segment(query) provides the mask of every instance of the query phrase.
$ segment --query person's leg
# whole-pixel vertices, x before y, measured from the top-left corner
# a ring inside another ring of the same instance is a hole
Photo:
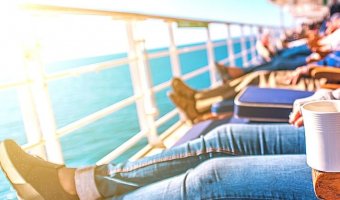
[[[11,141],[6,141],[0,144],[0,163],[7,176],[13,185],[17,186],[16,190],[26,194],[30,191],[39,196],[59,197],[53,193],[49,189],[54,188],[58,194],[68,196],[60,199],[76,199],[62,190],[73,191],[76,187],[77,193],[81,199],[94,199],[104,197],[109,197],[126,193],[155,182],[183,173],[189,169],[198,165],[208,159],[224,156],[240,155],[271,154],[297,154],[304,153],[304,130],[295,128],[289,125],[274,125],[227,125],[217,128],[206,136],[193,141],[163,152],[163,153],[148,157],[132,162],[127,162],[116,165],[110,164],[97,167],[95,166],[76,170],[75,175],[75,185],[65,183],[68,180],[73,179],[74,169],[69,169],[71,175],[67,176],[62,173],[66,170],[64,166],[54,165],[50,163],[31,156],[24,152],[18,145]]]
[[[279,52],[278,56],[285,58],[291,58],[293,57],[302,55],[303,56],[307,56],[311,54],[312,52],[307,45],[303,45],[294,47],[290,48],[284,49],[283,50]]]
[[[203,100],[218,97],[225,99],[234,97],[236,95],[233,87],[232,87],[228,84],[223,84],[223,85],[212,88],[201,90],[196,90],[192,88],[185,83],[180,79],[178,78],[174,78],[171,83],[172,88],[175,93],[179,95],[188,99],[192,99],[197,101],[199,100]]]
[[[218,70],[221,77],[230,77],[225,79],[231,80],[233,78],[237,78],[249,73],[262,70],[268,71],[287,70],[293,70],[299,67],[307,64],[306,58],[312,53],[306,45],[301,46],[295,47],[283,50],[278,55],[273,57],[271,61],[258,65],[254,65],[243,68],[227,67],[217,64]]]
[[[229,99],[233,99],[236,96],[237,92],[235,91],[235,87],[230,86],[229,84],[225,83],[224,85],[218,86],[214,88],[200,91],[201,92],[196,93],[195,97],[196,109],[200,112],[207,111],[211,112],[211,106],[215,103],[221,102],[221,101]]]
[[[215,65],[217,69],[217,71],[221,79],[225,83],[232,79],[234,79],[242,76],[247,72],[243,70],[245,69],[235,66],[228,66],[228,67],[223,65],[216,62]]]
[[[195,123],[198,117],[204,113],[205,112],[200,113],[196,107],[196,102],[195,100],[191,98],[187,98],[178,94],[175,92],[168,92],[168,94],[167,94],[169,98],[177,108],[185,116],[187,120],[191,121],[191,123]],[[208,109],[205,110],[208,111]]]
[[[235,88],[226,83],[222,85],[216,87],[198,91],[191,88],[180,79],[178,78],[174,78],[171,84],[173,91],[172,93],[168,93],[168,95],[171,100],[176,106],[176,107],[180,109],[190,121],[194,122],[196,118],[205,113],[210,112],[211,106],[213,104],[221,101],[225,99],[229,99],[235,97],[236,93]]]
[[[186,172],[180,175],[145,186],[124,195],[113,197],[107,199],[146,199],[150,200],[177,199],[263,199],[317,199],[314,194],[311,174],[311,170],[306,164],[306,159],[304,155],[278,155],[274,156],[254,156],[227,158],[218,158],[209,160]]]
[[[211,98],[213,98],[219,96],[223,98],[224,99],[228,99],[233,98],[236,94],[236,93],[233,87],[232,87],[228,84],[224,84],[220,86],[218,86],[214,88],[203,90],[200,91],[195,94],[195,99],[198,100],[205,100]]]
[[[198,91],[192,88],[185,83],[182,79],[176,77],[174,78],[173,78],[171,82],[171,86],[173,90],[175,93],[188,99],[194,99],[195,94],[198,92]]]
[[[297,56],[293,58],[287,58],[277,57],[273,58],[271,62],[261,65],[250,68],[246,68],[249,72],[266,70],[267,71],[289,70],[293,70],[297,68],[298,67],[303,66],[307,64],[306,60],[306,56]]]
[[[298,67],[305,66],[307,63],[306,58],[307,60],[307,56],[303,55],[298,55],[300,56],[297,56],[289,58],[284,58],[276,59],[273,65],[273,67],[276,69],[272,71],[283,70],[294,70]]]
[[[94,168],[87,173],[78,173],[80,177],[87,176],[96,177],[91,187],[104,197],[108,197],[123,194],[152,183],[183,173],[189,169],[198,165],[206,160],[217,157],[241,155],[258,155],[281,154],[300,154],[305,152],[304,132],[303,128],[298,129],[289,125],[280,125],[276,124],[270,125],[250,125],[235,124],[231,125],[220,126],[207,135],[193,141],[165,151],[159,154],[132,162],[127,162],[115,165],[111,164],[101,166]],[[88,182],[78,181],[83,179],[77,181],[80,188],[84,185],[88,186]]]

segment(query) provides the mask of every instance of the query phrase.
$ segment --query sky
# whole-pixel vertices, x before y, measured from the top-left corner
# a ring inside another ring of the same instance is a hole
[[[168,16],[186,17],[191,18],[212,19],[241,22],[265,24],[268,25],[276,25],[280,24],[280,11],[279,7],[273,4],[268,0],[103,0],[99,1],[91,0],[60,0],[56,1],[46,0],[36,0],[35,2],[47,3],[58,5],[66,5],[87,8],[93,8],[109,10],[144,13]],[[289,26],[292,24],[292,19],[286,11],[285,24]]]
[[[32,41],[27,41],[28,37],[38,39],[42,52],[41,54],[46,63],[50,62],[68,59],[73,59],[112,54],[119,52],[126,52],[128,48],[126,29],[125,22],[114,20],[110,17],[55,15],[49,15],[42,17],[36,16],[34,20],[29,17],[19,18],[20,14],[7,10],[0,12],[4,21],[0,22],[4,30],[16,32],[7,34],[13,41],[17,42],[19,37],[24,37],[25,43],[32,45]],[[38,2],[56,5],[86,8],[149,14],[175,17],[225,21],[280,26],[280,10],[278,6],[272,4],[267,0],[103,0],[99,1],[89,0],[60,0],[56,1],[44,0],[31,0],[30,2]],[[168,25],[160,21],[151,20],[139,23],[138,30],[145,39],[147,48],[158,48],[167,46],[169,42],[168,29]],[[207,31],[203,28],[177,28],[174,25],[175,41],[177,45],[189,44],[204,41],[207,37]],[[215,40],[222,38],[226,38],[226,26],[222,25],[211,25],[211,37]],[[239,27],[232,27],[232,32],[236,37],[240,31]],[[285,21],[287,25],[291,25],[289,14],[287,13]],[[7,42],[12,41],[5,37],[0,38]],[[14,59],[9,57],[8,62]],[[8,48],[3,50],[8,53]],[[246,33],[251,32],[247,28]]]
[[[280,11],[279,7],[269,2],[269,0],[162,0],[158,1],[154,0],[118,0],[113,3],[113,7],[118,10],[127,11],[157,14],[163,15],[187,17],[192,18],[215,19],[220,20],[241,22],[262,24],[271,25],[280,25]],[[285,19],[286,25],[291,25],[291,18],[287,12]]]

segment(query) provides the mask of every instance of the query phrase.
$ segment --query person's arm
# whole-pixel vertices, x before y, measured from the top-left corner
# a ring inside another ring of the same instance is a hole
[[[334,90],[320,89],[313,95],[309,97],[301,99],[299,99],[295,101],[293,106],[293,110],[289,118],[289,123],[297,127],[299,127],[303,126],[303,118],[301,112],[301,106],[308,102],[320,100],[340,100],[340,89]]]

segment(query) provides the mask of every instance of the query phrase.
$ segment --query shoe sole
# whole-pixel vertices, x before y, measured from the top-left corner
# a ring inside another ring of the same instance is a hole
[[[1,142],[0,147],[0,165],[6,176],[10,181],[11,183],[16,184],[25,184],[26,182],[16,169],[10,160],[5,143],[6,142]],[[11,174],[11,176],[7,175],[10,174]]]
[[[22,200],[44,200],[44,198],[35,190],[26,181],[16,169],[14,165],[12,163],[7,151],[6,144],[5,146],[6,141],[0,143],[0,167],[11,184],[13,188],[17,189],[18,198]],[[19,194],[19,189],[15,186],[17,185],[21,185],[23,189],[24,187],[26,193],[27,191],[27,195],[23,194]]]

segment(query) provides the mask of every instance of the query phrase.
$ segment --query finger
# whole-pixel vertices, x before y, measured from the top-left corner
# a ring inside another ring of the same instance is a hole
[[[293,111],[289,117],[289,123],[294,124],[295,124],[295,123],[301,116],[301,112],[298,110],[294,111]]]
[[[302,116],[296,120],[294,124],[296,127],[300,127],[303,126],[303,117]]]

